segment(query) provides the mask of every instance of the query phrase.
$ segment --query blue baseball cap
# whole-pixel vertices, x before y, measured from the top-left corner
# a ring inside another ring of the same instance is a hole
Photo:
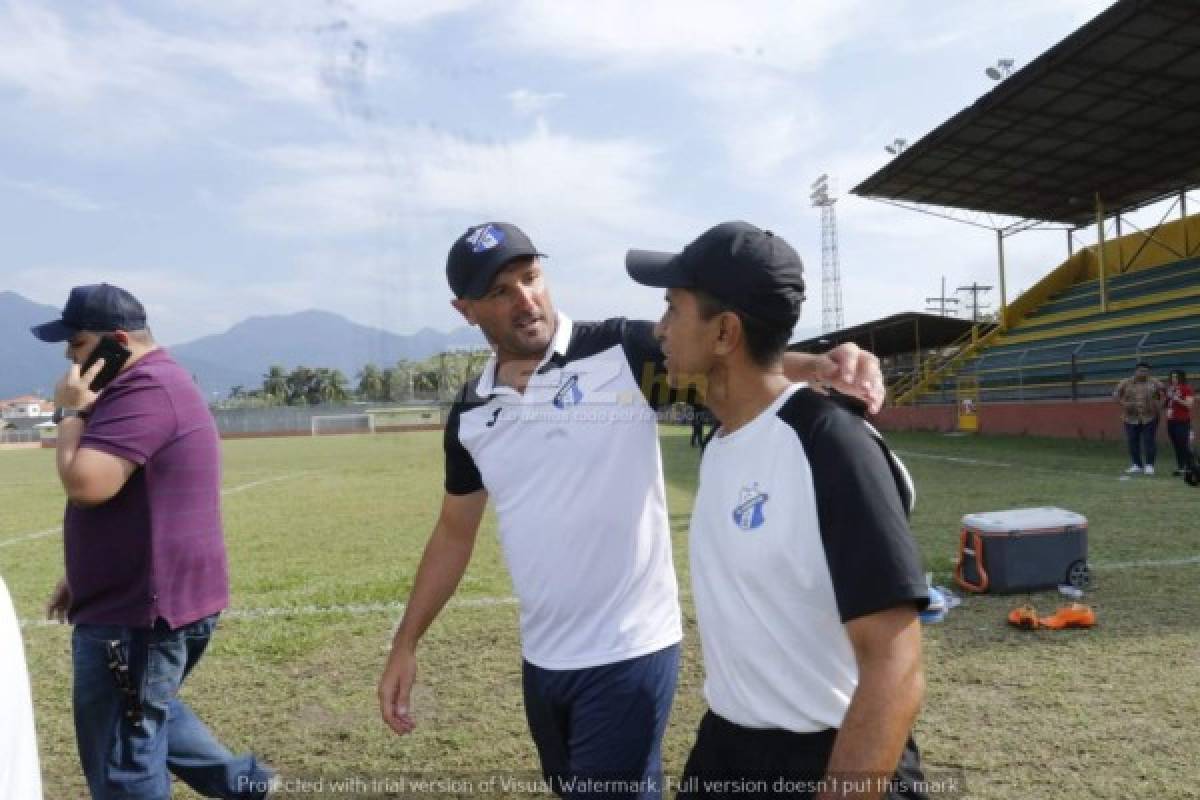
[[[75,287],[71,290],[60,319],[47,322],[30,328],[33,335],[42,341],[51,343],[65,341],[81,331],[103,332],[144,330],[146,326],[146,313],[140,302],[126,290],[106,283]]]

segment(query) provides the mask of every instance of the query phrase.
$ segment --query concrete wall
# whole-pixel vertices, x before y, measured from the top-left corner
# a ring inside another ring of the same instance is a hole
[[[983,434],[1025,435],[1117,441],[1124,441],[1124,431],[1118,405],[1106,399],[1102,401],[1079,402],[1059,401],[1017,403],[981,403],[978,407],[979,432]],[[873,421],[882,431],[957,431],[957,408],[952,405],[921,405],[910,407],[886,407]],[[1160,426],[1160,439],[1165,442],[1165,426]]]

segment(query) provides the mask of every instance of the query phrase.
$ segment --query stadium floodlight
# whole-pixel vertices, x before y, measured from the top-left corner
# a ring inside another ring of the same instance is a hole
[[[814,206],[822,207],[831,204],[829,180],[827,174],[821,174],[811,185],[810,200]]]
[[[1015,64],[1015,60],[1011,58],[1002,58],[997,60],[996,65],[985,68],[985,74],[991,79],[995,81],[1000,81],[1009,76]]]
[[[885,146],[884,150],[893,155],[899,155],[907,147],[907,141],[902,138],[895,138],[893,142]]]

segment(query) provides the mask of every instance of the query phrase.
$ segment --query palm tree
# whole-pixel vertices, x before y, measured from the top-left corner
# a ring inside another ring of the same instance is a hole
[[[368,363],[359,371],[357,393],[360,399],[371,401],[381,401],[387,399],[387,388],[385,384],[385,375],[374,363]]]
[[[394,401],[403,400],[411,400],[415,389],[414,385],[417,368],[413,362],[402,359],[392,368],[386,371],[385,375],[386,383],[386,399]]]
[[[346,377],[339,369],[332,369],[322,368],[317,371],[317,390],[320,398],[323,402],[331,404],[336,403],[344,403],[349,399],[345,388],[347,381]]]
[[[288,377],[283,367],[278,365],[272,365],[264,377],[263,392],[267,404],[273,405],[277,404],[281,405],[287,402],[289,393],[288,388]]]
[[[319,403],[320,398],[315,386],[316,372],[309,368],[302,366],[297,366],[286,376],[286,396],[288,405],[314,405]]]

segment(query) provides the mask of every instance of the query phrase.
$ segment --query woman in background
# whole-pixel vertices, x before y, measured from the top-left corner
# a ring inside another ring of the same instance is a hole
[[[1174,449],[1177,465],[1174,475],[1178,476],[1183,475],[1190,459],[1189,442],[1191,427],[1191,412],[1194,402],[1194,392],[1187,382],[1186,374],[1182,368],[1170,371],[1165,403],[1167,432]]]

